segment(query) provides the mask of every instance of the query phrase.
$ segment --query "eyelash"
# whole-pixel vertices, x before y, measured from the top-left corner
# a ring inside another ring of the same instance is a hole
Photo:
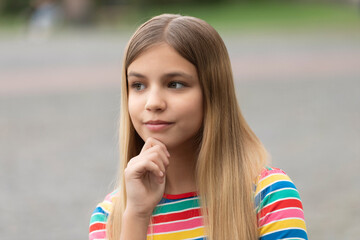
[[[182,82],[178,81],[172,81],[170,82],[169,82],[167,86],[170,88],[178,89],[186,87],[186,84]],[[143,83],[139,82],[135,82],[133,83],[132,83],[130,87],[133,89],[135,89],[137,91],[142,91],[144,89],[145,85]],[[173,85],[177,85],[179,84],[182,86],[180,87],[170,87]],[[138,89],[142,87],[143,87],[142,89]]]
[[[137,90],[135,91],[140,91],[144,89],[137,89],[140,87],[145,85],[139,82],[135,82],[131,84],[131,88]]]
[[[174,84],[176,85],[179,84],[183,86],[180,88],[186,87],[186,84],[182,82],[178,81],[172,81],[168,83],[168,87],[169,87]],[[177,88],[175,87],[175,89],[179,89]]]

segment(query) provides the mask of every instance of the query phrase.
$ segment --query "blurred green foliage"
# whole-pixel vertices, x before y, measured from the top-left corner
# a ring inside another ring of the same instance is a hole
[[[93,2],[95,6],[100,7],[108,5],[128,4],[141,5],[145,5],[149,6],[163,4],[161,5],[178,4],[193,4],[222,3],[232,1],[236,1],[240,2],[245,0],[87,0]],[[28,10],[30,8],[31,2],[34,2],[34,0],[0,0],[0,14],[18,14]],[[59,2],[63,2],[60,0],[56,1]]]
[[[102,26],[133,28],[151,17],[165,12],[186,15],[196,16],[205,20],[217,28],[234,30],[237,28],[241,29],[248,28],[252,29],[261,28],[299,28],[303,27],[307,29],[323,27],[329,27],[354,29],[359,30],[360,20],[359,7],[345,2],[304,1],[296,0],[182,0],[88,0],[94,3],[92,11],[93,15],[93,25]],[[0,13],[2,8],[2,15],[0,14],[0,27],[11,28],[22,23],[25,25],[28,18],[31,12],[31,8],[30,4],[33,0],[0,0]]]
[[[22,13],[30,8],[30,0],[0,0],[0,13],[5,14],[17,14]]]
[[[246,2],[230,1],[224,3],[200,4],[202,3],[184,4],[154,4],[150,6],[139,8],[135,11],[127,13],[119,14],[117,19],[112,19],[112,23],[117,24],[119,26],[130,25],[133,29],[134,25],[138,25],[152,17],[164,13],[175,13],[193,16],[203,19],[218,29],[234,31],[238,29],[300,29],[317,29],[322,28],[342,30],[360,30],[360,18],[359,9],[354,5],[336,2],[326,3],[322,2],[278,1],[268,1],[259,0]]]
[[[238,28],[279,27],[289,28],[294,27],[317,28],[322,26],[352,28],[360,29],[360,18],[359,9],[352,5],[341,3],[320,3],[292,1],[283,2],[279,1],[270,1],[264,2],[260,1],[258,2],[218,4],[209,4],[205,6],[199,5],[160,6],[149,8],[146,12],[146,17],[150,17],[164,12],[179,13],[183,15],[189,15],[198,17],[205,20],[216,27],[234,29]]]

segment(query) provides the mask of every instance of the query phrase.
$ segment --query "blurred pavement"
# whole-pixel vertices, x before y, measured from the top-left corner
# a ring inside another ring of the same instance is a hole
[[[112,188],[117,166],[117,123],[119,111],[121,67],[122,53],[130,33],[83,32],[60,35],[42,43],[29,42],[20,36],[0,35],[0,225],[1,239],[13,240],[70,239],[86,239],[90,215],[96,205]],[[299,33],[269,32],[265,34],[244,32],[223,35],[231,56],[239,101],[246,119],[272,155],[273,165],[284,169],[294,181],[302,196],[310,239],[357,239],[360,234],[360,209],[359,205],[360,193],[357,174],[360,169],[360,33]]]

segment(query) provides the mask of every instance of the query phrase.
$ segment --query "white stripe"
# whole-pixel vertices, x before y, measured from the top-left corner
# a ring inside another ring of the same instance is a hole
[[[292,190],[296,192],[298,192],[297,189],[293,188],[280,188],[282,189],[275,190],[270,192],[267,196],[269,196],[275,193],[286,190]]]
[[[101,222],[97,221],[96,222],[92,222],[90,225],[90,226],[95,224],[98,223],[105,224],[105,222]]]
[[[275,201],[263,206],[262,208],[264,208],[280,201],[293,199],[297,200],[301,202],[302,201],[298,198],[292,197],[287,197],[289,198],[285,198],[279,199]]]
[[[284,240],[291,239],[291,240],[295,239],[300,240],[304,240],[304,238],[297,238],[292,237],[288,238],[283,238],[278,240]]]
[[[272,182],[265,186],[260,190],[259,191],[256,195],[257,196],[258,195],[265,189],[271,185],[272,185],[279,182],[284,182],[284,181],[288,182],[293,183],[292,181],[283,179],[284,180],[277,180],[273,182]],[[257,188],[256,191],[258,191]]]
[[[98,212],[97,213],[93,213],[92,216],[100,215],[104,215],[104,213]]]
[[[96,206],[100,208],[106,213],[109,214],[109,210],[108,212],[103,206],[99,204],[99,205]],[[105,213],[100,213],[103,214]]]
[[[266,208],[265,207],[273,204],[279,201],[285,200],[288,199],[295,199],[300,201],[300,202],[302,201],[298,198],[293,197],[290,197],[286,198],[282,198],[270,203],[266,205],[262,206],[262,208]],[[273,194],[274,193],[279,192],[285,190],[292,190],[298,193],[297,189],[291,188],[281,188],[283,189],[279,189],[271,192],[267,195],[265,196],[267,197]],[[261,199],[259,204],[255,209],[257,212],[259,208],[260,207],[261,203],[265,198],[262,201]]]
[[[289,218],[285,218],[278,220],[273,221],[261,226],[261,227],[258,228],[262,228],[274,223],[279,222],[286,220],[296,219],[300,220],[304,222],[304,219],[300,218],[291,217]],[[283,230],[286,228],[282,229]]]
[[[288,227],[290,228],[285,228],[278,230],[270,232],[260,236],[261,237],[263,237],[270,234],[286,230],[291,230],[295,229],[302,230],[306,232],[305,229],[297,227]]]
[[[204,218],[201,216],[198,216],[194,217],[186,219],[174,221],[165,222],[153,224],[148,225],[150,226],[156,226],[168,224],[175,223],[179,223],[188,221],[199,218]]]
[[[177,201],[169,202],[156,205],[158,206],[162,206],[174,204],[188,201],[194,201],[195,199],[199,199],[199,197],[195,197],[190,199],[185,199]]]
[[[187,229],[180,230],[176,231],[168,232],[160,233],[156,233],[148,235],[149,236],[154,235],[152,236],[159,235],[169,234],[173,233],[182,232],[198,229],[203,228],[205,227],[201,226],[199,227],[198,227]],[[201,237],[200,235],[199,237]]]
[[[285,210],[293,209],[300,210],[302,212],[304,211],[300,208],[296,207],[287,207],[289,208],[284,208],[277,210],[267,213],[264,217],[263,217],[259,219],[261,220],[269,215],[271,215],[271,214],[279,212]]]
[[[280,175],[283,176],[288,176],[286,174],[278,172],[270,174],[263,178],[261,178],[257,185],[259,184],[266,179],[272,176]]]
[[[102,232],[106,231],[106,229],[102,229],[100,230],[96,230],[91,232],[90,235],[95,233]]]
[[[200,236],[193,238],[189,238],[183,240],[192,240],[197,239],[201,237],[206,239],[205,236]]]

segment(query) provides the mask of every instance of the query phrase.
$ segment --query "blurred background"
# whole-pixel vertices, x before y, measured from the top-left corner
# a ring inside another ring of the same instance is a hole
[[[197,16],[209,22],[220,32],[228,48],[232,63],[239,102],[246,119],[272,155],[272,165],[284,169],[294,181],[301,194],[310,239],[357,239],[360,234],[360,191],[357,173],[360,169],[360,0],[291,1],[191,0],[33,0],[0,0],[0,225],[1,239],[13,240],[32,239],[87,239],[90,215],[95,207],[113,187],[118,165],[117,134],[119,110],[121,67],[122,55],[127,41],[138,25],[155,15],[166,12]]]

